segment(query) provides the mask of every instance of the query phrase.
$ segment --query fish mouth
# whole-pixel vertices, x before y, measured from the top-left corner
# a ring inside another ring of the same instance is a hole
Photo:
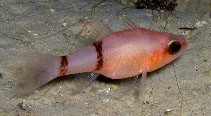
[[[182,48],[185,49],[187,45],[187,43],[185,39],[184,39],[182,43],[180,44],[182,44]]]
[[[185,50],[187,45],[186,40],[183,40],[181,43],[181,49],[179,55],[179,56],[184,53]]]
[[[183,37],[177,36],[175,39],[179,41],[181,45],[181,51],[183,52],[185,49],[187,45],[187,42],[186,41]]]

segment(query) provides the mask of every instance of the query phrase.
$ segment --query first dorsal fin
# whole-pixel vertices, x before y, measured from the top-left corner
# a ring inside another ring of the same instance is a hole
[[[113,33],[113,32],[110,27],[101,20],[93,18],[91,19],[92,21],[92,23],[90,27],[91,33],[93,35],[96,37],[98,38],[96,39],[100,39],[104,37],[105,37],[105,36],[110,34]]]

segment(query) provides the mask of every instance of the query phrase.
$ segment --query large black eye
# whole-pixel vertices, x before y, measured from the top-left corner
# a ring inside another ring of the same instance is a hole
[[[169,45],[169,47],[168,51],[170,55],[173,55],[180,51],[181,47],[181,46],[180,42],[179,42],[175,40],[171,40],[168,45]]]

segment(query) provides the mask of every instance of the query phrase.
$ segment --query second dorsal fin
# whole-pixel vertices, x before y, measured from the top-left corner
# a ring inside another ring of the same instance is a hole
[[[129,29],[138,28],[139,26],[130,20],[126,18],[123,18],[122,21],[123,26],[127,29]]]
[[[101,20],[93,18],[91,19],[93,23],[92,23],[90,27],[91,33],[93,35],[96,37],[98,38],[96,39],[100,39],[104,37],[105,37],[105,36],[110,34],[113,33],[113,32],[110,27]]]

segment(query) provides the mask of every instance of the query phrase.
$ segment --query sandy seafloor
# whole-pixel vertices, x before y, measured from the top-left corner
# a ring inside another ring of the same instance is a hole
[[[178,59],[164,67],[158,70],[148,74],[146,91],[139,102],[131,92],[120,97],[119,92],[122,86],[116,81],[101,79],[95,81],[81,93],[74,96],[70,95],[72,85],[74,85],[73,76],[62,77],[52,81],[28,96],[24,97],[13,97],[13,90],[15,86],[9,75],[9,69],[5,67],[4,59],[0,59],[1,61],[0,70],[1,74],[0,79],[0,116],[210,116],[211,114],[211,31],[211,27],[210,9],[206,12],[195,12],[175,11],[170,14],[168,19],[162,15],[170,13],[163,12],[159,15],[156,11],[152,14],[152,10],[136,9],[131,8],[121,9],[125,7],[116,2],[107,1],[96,6],[94,10],[90,10],[94,4],[98,3],[98,0],[41,0],[37,1],[29,0],[0,0],[0,48],[4,49],[8,52],[1,51],[1,57],[15,57],[15,54],[27,52],[38,52],[46,54],[65,55],[90,44],[95,39],[89,36],[88,29],[82,25],[83,21],[82,18],[91,16],[97,18],[102,19],[115,31],[123,29],[121,22],[118,18],[125,17],[137,23],[140,27],[177,34],[182,36],[186,39],[188,44],[185,53]],[[197,27],[193,30],[181,30],[180,27]]]

